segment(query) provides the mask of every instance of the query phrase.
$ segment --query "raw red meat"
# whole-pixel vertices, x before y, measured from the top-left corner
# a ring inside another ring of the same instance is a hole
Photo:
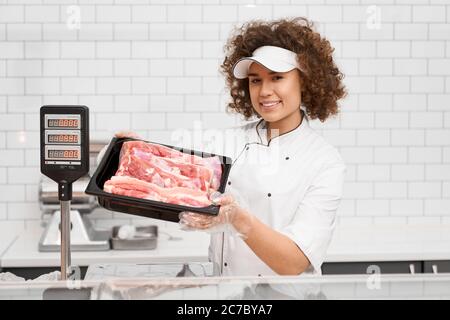
[[[124,143],[121,150],[120,163],[126,162],[126,156],[135,155],[144,160],[150,160],[159,158],[159,160],[163,159],[169,163],[165,166],[165,170],[170,170],[170,167],[176,166],[182,170],[183,168],[182,174],[188,177],[193,178],[199,177],[205,180],[209,183],[210,187],[216,190],[219,188],[222,171],[221,163],[219,157],[213,157],[203,158],[198,156],[187,154],[171,148],[160,145],[137,140],[138,141],[129,141]],[[162,164],[163,160],[157,163]]]
[[[113,193],[171,203],[186,204],[193,206],[206,206],[210,204],[207,196],[211,189],[215,190],[219,189],[222,169],[219,157],[212,157],[204,158],[184,153],[168,147],[142,141],[128,141],[123,144],[120,155],[119,167],[115,176],[105,183],[104,190]],[[116,178],[124,176],[134,178],[134,180],[121,180]]]
[[[167,188],[162,188],[152,183],[149,183],[132,177],[122,176],[113,176],[110,180],[106,181],[104,187],[104,191],[116,194],[170,203],[196,207],[202,207],[210,205],[211,203],[206,192],[199,190],[179,187]]]

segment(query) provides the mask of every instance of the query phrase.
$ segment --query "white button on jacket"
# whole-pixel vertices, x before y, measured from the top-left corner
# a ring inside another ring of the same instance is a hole
[[[240,205],[266,224],[294,241],[311,262],[311,266],[304,273],[321,274],[321,267],[334,230],[336,212],[341,198],[346,167],[338,151],[310,127],[305,114],[303,112],[303,121],[296,129],[267,141],[266,123],[262,120],[248,124],[235,130],[235,136],[238,140],[237,154],[230,155],[234,160],[226,190]],[[225,276],[254,276],[275,275],[276,273],[254,254],[241,238],[226,233],[212,234],[209,250],[209,258],[214,263],[215,274],[221,274]]]

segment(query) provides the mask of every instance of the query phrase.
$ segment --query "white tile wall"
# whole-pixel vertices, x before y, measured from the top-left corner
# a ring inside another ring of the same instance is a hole
[[[222,127],[239,123],[239,118],[227,116],[224,111],[227,97],[223,79],[218,72],[225,40],[234,26],[252,18],[267,19],[303,15],[316,20],[316,26],[331,42],[335,49],[336,62],[345,74],[349,95],[342,103],[341,115],[324,124],[314,121],[312,126],[339,149],[348,166],[344,196],[339,212],[339,222],[345,224],[395,223],[448,223],[450,219],[450,2],[440,0],[255,0],[171,0],[5,0],[0,3],[0,225],[10,224],[22,228],[39,219],[37,195],[39,173],[38,126],[39,107],[44,104],[84,104],[90,106],[92,137],[107,139],[117,130],[131,129],[154,140],[169,142],[173,131],[180,128],[191,128],[200,123],[205,128]],[[98,215],[94,217],[106,226],[116,224],[108,221],[113,215]],[[380,20],[366,10],[375,4]],[[80,29],[76,28],[77,16],[72,4],[79,9]],[[122,222],[127,217],[117,216]]]

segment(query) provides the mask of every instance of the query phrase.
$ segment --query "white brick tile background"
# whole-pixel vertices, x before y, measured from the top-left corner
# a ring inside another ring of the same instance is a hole
[[[191,129],[200,123],[203,128],[222,128],[240,123],[240,118],[227,115],[224,110],[228,97],[219,69],[225,41],[235,26],[251,18],[268,19],[295,16],[306,16],[316,21],[316,27],[334,45],[336,62],[344,73],[349,95],[341,104],[341,114],[325,124],[312,120],[312,126],[339,149],[348,166],[344,195],[339,211],[339,223],[355,225],[381,223],[450,223],[450,2],[444,0],[140,0],[2,0],[0,4],[0,224],[12,224],[22,228],[40,219],[37,196],[39,175],[38,108],[44,104],[85,104],[91,108],[91,138],[108,140],[116,130],[134,130],[149,139],[169,143],[175,129]],[[127,220],[127,216],[94,214],[100,225],[111,225],[107,220],[114,216],[119,221]]]

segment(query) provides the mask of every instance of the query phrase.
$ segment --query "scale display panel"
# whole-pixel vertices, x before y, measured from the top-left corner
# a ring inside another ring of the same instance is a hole
[[[49,145],[45,147],[46,156],[45,154],[46,164],[57,164],[61,162],[65,162],[67,164],[72,164],[81,165],[81,150],[79,146],[55,146]]]
[[[76,145],[80,145],[81,141],[81,131],[79,130],[45,130],[45,143],[48,144],[63,144]]]
[[[46,114],[45,117],[45,128],[52,129],[81,129],[81,115],[73,114]]]
[[[88,108],[84,106],[42,106],[41,111],[41,172],[58,183],[62,181],[72,182],[84,175],[89,171],[89,115]]]

